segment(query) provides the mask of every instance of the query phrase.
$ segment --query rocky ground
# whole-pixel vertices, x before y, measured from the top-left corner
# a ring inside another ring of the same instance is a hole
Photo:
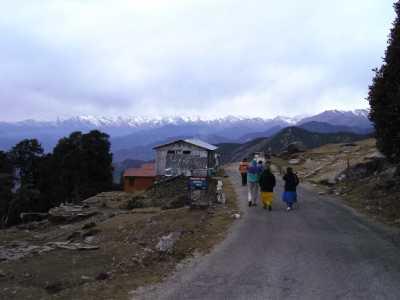
[[[344,199],[352,207],[382,222],[392,225],[400,226],[400,186],[399,180],[395,176],[396,167],[388,163],[382,154],[377,150],[375,138],[348,144],[332,144],[311,150],[282,157],[275,157],[273,162],[283,170],[287,166],[293,167],[305,185],[321,194],[333,194]]]
[[[160,184],[158,190],[149,191],[144,194],[104,193],[89,199],[82,206],[68,206],[57,208],[50,212],[49,220],[33,222],[0,231],[0,299],[128,299],[130,291],[140,286],[152,283],[156,283],[173,271],[177,263],[186,258],[209,251],[215,244],[223,238],[227,229],[234,219],[233,215],[237,212],[235,195],[229,181],[225,180],[224,189],[227,201],[226,205],[214,203],[207,209],[192,209],[178,204],[187,192],[181,183],[174,194],[172,184],[166,184],[164,191]]]

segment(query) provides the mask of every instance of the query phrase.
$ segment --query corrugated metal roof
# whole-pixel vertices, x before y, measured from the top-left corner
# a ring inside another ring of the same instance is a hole
[[[213,151],[217,149],[218,147],[215,146],[201,140],[197,139],[185,139],[185,142],[195,145],[199,147],[204,148],[208,150]]]
[[[177,140],[164,144],[156,146],[152,149],[156,149],[171,145],[179,142],[183,142],[194,145],[201,148],[211,151],[214,151],[219,148],[215,146],[201,140],[197,139],[180,139],[182,140]]]
[[[124,175],[122,176],[127,177],[156,177],[155,164],[145,164],[138,168],[132,168],[125,170]]]

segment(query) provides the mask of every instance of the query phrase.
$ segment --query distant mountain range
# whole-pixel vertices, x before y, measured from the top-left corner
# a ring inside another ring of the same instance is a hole
[[[331,110],[314,116],[303,118],[299,120],[295,118],[277,117],[272,119],[237,117],[228,117],[211,120],[205,120],[198,118],[185,118],[181,117],[152,119],[148,118],[111,118],[79,117],[51,122],[43,122],[32,120],[12,123],[8,122],[0,122],[0,149],[7,150],[24,138],[37,138],[42,144],[46,151],[51,151],[60,138],[68,135],[74,131],[81,131],[86,132],[94,129],[98,129],[110,135],[115,162],[120,162],[126,159],[149,160],[153,158],[152,146],[176,138],[196,137],[213,144],[244,143],[259,138],[270,137],[287,127],[298,126],[309,131],[325,133],[339,132],[368,133],[374,129],[368,118],[368,110],[344,111]]]

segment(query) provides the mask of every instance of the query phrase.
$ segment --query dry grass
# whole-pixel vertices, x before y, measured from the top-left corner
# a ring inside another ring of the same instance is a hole
[[[377,150],[375,145],[376,143],[375,139],[369,139],[356,142],[354,147],[344,147],[344,144],[330,144],[301,153],[293,155],[293,158],[297,158],[300,160],[300,164],[294,165],[290,165],[299,176],[301,178],[305,179],[310,182],[319,184],[323,182],[332,181],[335,177],[346,169],[348,165],[352,166],[364,161],[367,156],[376,152]],[[284,169],[289,166],[289,162],[278,157],[274,157],[272,162],[281,169]]]
[[[95,237],[100,249],[92,251],[80,251],[56,250],[41,255],[37,255],[19,260],[0,263],[0,271],[7,276],[0,277],[0,299],[128,299],[130,291],[140,286],[157,283],[170,274],[181,260],[192,257],[195,253],[207,253],[218,243],[223,240],[228,229],[233,221],[232,212],[237,210],[236,195],[230,182],[224,178],[227,201],[226,206],[219,205],[205,210],[193,210],[185,208],[167,210],[151,209],[136,209],[126,214],[118,215],[100,223],[95,227],[98,231]],[[177,231],[182,232],[181,238],[177,242],[172,253],[164,254],[157,252],[156,246],[161,236]],[[0,238],[6,237],[10,240],[20,240],[35,241],[35,235],[39,234],[53,236],[47,228],[45,232],[30,231],[0,232]],[[111,278],[104,280],[98,280],[94,279],[101,273],[108,273]],[[58,292],[51,294],[45,287],[53,287]],[[42,240],[42,244],[48,241]]]
[[[295,155],[296,157],[300,159],[301,163],[293,166],[294,170],[306,181],[314,185],[313,189],[318,192],[333,193],[341,196],[348,205],[365,214],[384,223],[391,225],[400,226],[400,187],[396,180],[381,173],[375,174],[371,174],[363,178],[353,179],[346,179],[341,182],[337,183],[333,180],[348,167],[348,162],[350,167],[370,161],[369,157],[377,153],[376,143],[376,139],[369,139],[357,142],[354,147],[343,147],[343,144],[332,144],[309,150],[304,153]],[[288,161],[278,158],[274,158],[273,163],[281,168],[289,166]]]

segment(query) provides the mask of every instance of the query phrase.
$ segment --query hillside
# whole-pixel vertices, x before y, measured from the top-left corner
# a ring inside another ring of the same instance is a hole
[[[223,147],[220,148],[223,163],[239,161],[246,157],[251,157],[252,153],[257,152],[270,150],[274,153],[279,153],[285,150],[291,143],[298,142],[302,144],[308,149],[319,147],[326,144],[339,143],[348,143],[364,139],[368,136],[347,132],[331,133],[323,133],[311,132],[298,127],[289,127],[282,130],[271,138],[259,138],[243,144],[222,144]]]
[[[274,135],[283,129],[285,127],[279,126],[275,126],[265,131],[257,132],[250,133],[243,136],[239,139],[242,142],[248,142],[258,138],[265,138],[270,137]]]
[[[366,136],[353,133],[346,132],[330,133],[325,133],[311,132],[307,130],[297,127],[289,127],[284,129],[274,136],[270,141],[268,146],[271,147],[272,153],[278,153],[285,150],[290,143],[296,142],[300,142],[308,149],[319,147],[326,144],[339,143],[347,143],[356,141],[361,140],[366,138]]]
[[[311,121],[297,126],[301,128],[312,132],[325,133],[351,132],[359,134],[367,134],[372,132],[374,128],[366,128],[354,127],[342,125],[334,125],[329,123],[323,122]]]
[[[302,124],[314,121],[319,122],[323,122],[328,123],[333,125],[353,127],[366,128],[371,128],[372,125],[368,118],[368,114],[369,114],[368,110],[362,109],[364,110],[346,111],[332,110],[326,111],[316,115],[309,117],[303,119],[298,122],[297,125],[302,125]]]
[[[341,198],[354,208],[361,212],[390,225],[400,226],[400,204],[398,200],[400,196],[400,187],[396,171],[396,166],[388,162],[376,147],[376,140],[372,138],[355,142],[351,144],[329,144],[300,153],[293,154],[285,159],[274,157],[272,162],[282,170],[288,166],[292,166],[301,179],[302,186],[317,191],[321,194],[331,194]]]
[[[219,145],[218,151],[221,155],[221,162],[223,163],[234,162],[239,161],[252,155],[252,153],[257,152],[263,151],[268,148],[268,144],[269,140],[268,138],[258,138],[243,144],[223,144]]]

